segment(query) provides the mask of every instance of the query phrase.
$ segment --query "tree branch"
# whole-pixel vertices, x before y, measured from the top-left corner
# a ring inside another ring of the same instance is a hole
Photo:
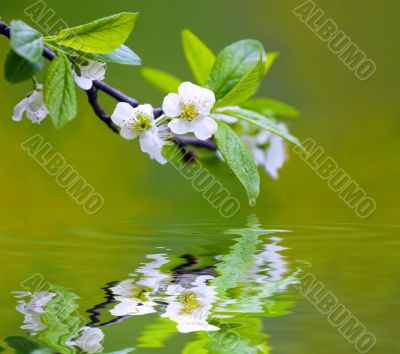
[[[110,117],[105,113],[98,100],[98,91],[101,91],[120,102],[125,102],[129,104],[133,107],[137,107],[140,103],[138,101],[115,88],[105,83],[105,82],[97,80],[93,82],[93,87],[86,91],[89,103],[97,116],[115,133],[119,133],[118,127],[114,125]],[[175,142],[179,147],[183,149],[188,145],[197,147],[201,147],[216,151],[216,144],[211,140],[203,141],[196,138],[184,137],[175,137],[170,140]],[[10,39],[10,28],[7,24],[0,20],[0,34]],[[54,59],[56,55],[54,52],[47,48],[45,48],[43,52],[43,57],[50,61]],[[161,108],[156,108],[154,111],[154,117],[157,118],[164,114]],[[193,158],[196,155],[192,154]]]

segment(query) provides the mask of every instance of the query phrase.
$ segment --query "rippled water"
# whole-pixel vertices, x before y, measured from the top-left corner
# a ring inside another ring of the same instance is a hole
[[[372,353],[396,353],[400,348],[396,336],[399,326],[399,304],[400,286],[398,269],[399,249],[398,225],[385,223],[369,225],[349,223],[293,224],[268,224],[251,215],[247,220],[226,224],[219,222],[188,223],[135,221],[104,222],[67,228],[55,225],[40,228],[40,220],[32,228],[32,235],[27,235],[25,225],[2,227],[2,263],[1,336],[5,353],[127,353],[133,351],[139,353],[357,353],[357,346],[367,348],[368,337],[362,342],[341,333],[330,320],[328,311],[318,304],[326,294],[331,293],[338,305],[344,305],[363,331],[377,340]],[[311,279],[322,286],[320,294],[306,294]]]

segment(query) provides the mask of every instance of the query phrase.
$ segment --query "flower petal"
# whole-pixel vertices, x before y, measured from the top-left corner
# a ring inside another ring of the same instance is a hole
[[[15,121],[21,121],[23,113],[25,112],[28,106],[28,98],[26,98],[21,101],[14,107],[12,119]]]
[[[180,98],[178,94],[170,93],[172,94],[167,95],[164,99],[162,108],[165,114],[169,117],[173,118],[178,117],[181,113],[182,112],[180,104]]]
[[[142,134],[139,139],[140,141],[141,150],[149,155],[153,159],[162,164],[166,164],[167,160],[163,157],[162,152],[163,142],[159,136],[156,129],[153,131],[148,131]]]
[[[272,136],[270,139],[270,145],[267,151],[266,156],[265,171],[274,179],[278,179],[278,171],[283,165],[287,158],[286,149],[286,145],[283,139],[277,136]]]
[[[189,82],[185,82],[180,85],[179,90],[179,95],[181,99],[184,104],[189,105],[194,104],[196,108],[197,113],[204,115],[208,115],[215,103],[215,97],[214,93],[210,90],[193,84]]]
[[[106,71],[106,64],[104,63],[86,59],[88,63],[88,65],[79,65],[81,71],[81,75],[86,78],[92,80],[104,80]]]
[[[74,72],[73,71],[74,78],[77,85],[81,88],[85,90],[87,90],[91,89],[93,85],[93,81],[90,79],[83,76],[79,76]]]
[[[257,166],[264,165],[266,162],[266,155],[265,151],[260,148],[254,147],[256,148],[251,149],[251,152],[255,162]]]
[[[193,123],[194,133],[197,138],[201,140],[206,140],[210,138],[216,132],[218,128],[218,125],[213,118],[201,116],[193,121]]]
[[[272,135],[271,133],[265,130],[260,131],[255,137],[255,139],[258,145],[262,145],[266,144],[271,137]]]
[[[111,117],[112,121],[118,126],[121,127],[125,126],[131,122],[132,122],[133,118],[136,117],[136,111],[130,104],[123,102],[119,102],[121,103],[118,103]]]
[[[47,117],[48,113],[47,108],[45,107],[36,111],[32,111],[29,106],[26,112],[27,118],[29,118],[33,123],[38,124],[44,119]]]
[[[141,113],[151,118],[152,119],[154,119],[153,107],[149,104],[142,104],[144,105],[139,105],[139,106],[135,108],[136,111],[136,116],[137,114],[137,113]]]
[[[183,119],[176,118],[169,122],[168,126],[173,133],[178,134],[185,134],[191,132],[193,132],[193,123],[185,120]]]
[[[132,129],[128,127],[124,126],[120,128],[120,136],[127,140],[132,140],[136,138],[137,136],[136,132]]]
[[[41,122],[43,119],[47,117],[48,113],[48,111],[46,107],[43,99],[43,95],[41,91],[34,91],[30,97],[28,99],[28,106],[26,112],[27,116],[32,122],[37,124]]]
[[[204,115],[209,115],[216,101],[214,93],[210,90],[205,88],[202,88],[202,95],[200,100],[199,101],[194,104],[196,104],[196,108],[198,113]]]

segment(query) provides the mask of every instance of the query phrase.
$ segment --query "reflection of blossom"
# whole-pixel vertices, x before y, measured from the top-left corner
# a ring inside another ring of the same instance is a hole
[[[133,279],[128,279],[121,282],[111,289],[115,297],[119,302],[110,312],[113,316],[141,315],[156,312],[155,306],[158,304],[151,299],[157,292],[165,281],[169,278],[169,275],[162,273],[158,268],[169,262],[163,254],[157,254],[153,255],[148,255],[147,258],[155,260],[152,262],[144,265],[137,270],[137,273],[142,274],[142,276],[137,282]],[[137,276],[137,274],[131,274],[131,276]]]
[[[47,312],[45,308],[50,301],[57,294],[49,292],[43,291],[32,294],[29,292],[14,292],[16,298],[32,297],[28,302],[25,300],[19,300],[16,308],[18,312],[22,313],[25,317],[24,318],[24,325],[20,328],[31,331],[31,335],[35,335],[47,327],[48,326],[41,321],[41,316]]]
[[[219,330],[219,328],[208,323],[207,320],[211,312],[213,304],[217,299],[217,294],[214,286],[207,285],[206,281],[214,278],[211,276],[200,276],[192,283],[193,287],[187,289],[179,285],[172,285],[168,286],[166,294],[168,295],[167,299],[168,305],[165,312],[161,317],[165,317],[170,319],[178,324],[177,328],[180,332],[185,333],[197,331],[214,331]]]
[[[66,344],[70,346],[74,346],[80,349],[84,353],[93,354],[98,353],[103,351],[103,347],[102,343],[104,339],[104,333],[98,328],[94,328],[85,326],[81,328],[77,334],[69,339]]]
[[[277,237],[272,237],[269,239],[273,242],[263,245],[263,250],[255,255],[254,263],[253,267],[248,271],[252,275],[253,279],[259,282],[273,282],[277,281],[282,280],[284,276],[288,271],[287,263],[284,256],[280,252],[288,249],[277,244],[282,240]],[[259,273],[265,271],[269,274],[265,277]]]

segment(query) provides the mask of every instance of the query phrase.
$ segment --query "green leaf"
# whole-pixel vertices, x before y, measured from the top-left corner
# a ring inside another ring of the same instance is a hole
[[[77,113],[77,107],[76,92],[71,63],[65,55],[61,53],[58,53],[57,57],[52,61],[46,74],[44,85],[44,97],[45,103],[52,117],[53,122],[56,128],[61,128],[75,117]]]
[[[188,63],[194,76],[197,81],[201,86],[205,86],[206,84],[212,68],[215,62],[216,58],[213,52],[207,47],[205,43],[200,40],[196,35],[186,28],[182,33],[182,43],[185,56]]]
[[[108,54],[98,54],[92,53],[84,55],[86,58],[106,63],[113,63],[125,65],[141,65],[141,60],[139,56],[128,47],[124,45],[122,45],[112,52]]]
[[[42,34],[31,27],[22,21],[18,20],[11,21],[10,30],[10,41],[12,49],[19,55],[34,64],[38,62],[42,57],[44,47]]]
[[[22,82],[29,79],[42,69],[44,64],[42,56],[37,63],[33,64],[17,54],[11,49],[8,54],[5,62],[4,71],[6,80],[12,83],[17,83]]]
[[[131,13],[125,12],[118,14],[103,18],[87,24],[62,30],[55,36],[47,38],[61,45],[83,52],[88,53],[106,54],[110,53],[118,48],[126,41],[133,30],[139,13]]]
[[[249,98],[252,97],[259,87],[260,79],[264,69],[264,65],[261,56],[259,61],[249,73],[228,93],[216,104],[217,107],[230,106],[239,104],[245,101]]]
[[[237,118],[241,120],[246,121],[252,124],[268,131],[297,146],[302,146],[298,139],[293,136],[280,128],[280,126],[273,120],[258,113],[238,107],[228,107],[230,108],[222,109],[218,110],[218,113],[224,114],[233,117]]]
[[[242,40],[227,47],[217,56],[216,60],[207,83],[207,87],[215,93],[217,99],[221,99],[243,80],[254,68],[258,63],[262,55],[264,63],[266,53],[260,42],[253,40]]]
[[[219,150],[230,168],[237,177],[244,187],[247,193],[251,205],[254,205],[259,193],[260,178],[257,167],[250,152],[238,135],[226,124],[222,122],[219,122],[218,130],[214,136]]]
[[[248,110],[254,111],[263,115],[270,117],[279,116],[277,117],[282,117],[295,118],[299,116],[299,112],[293,107],[285,103],[281,102],[277,100],[265,98],[256,98],[247,101],[241,104],[241,107]]]
[[[265,64],[265,69],[264,74],[267,74],[272,65],[276,60],[279,56],[279,52],[271,52],[267,53]]]
[[[164,93],[178,93],[178,88],[182,82],[181,80],[174,76],[163,71],[153,68],[147,67],[141,68],[141,73],[144,79]]]

